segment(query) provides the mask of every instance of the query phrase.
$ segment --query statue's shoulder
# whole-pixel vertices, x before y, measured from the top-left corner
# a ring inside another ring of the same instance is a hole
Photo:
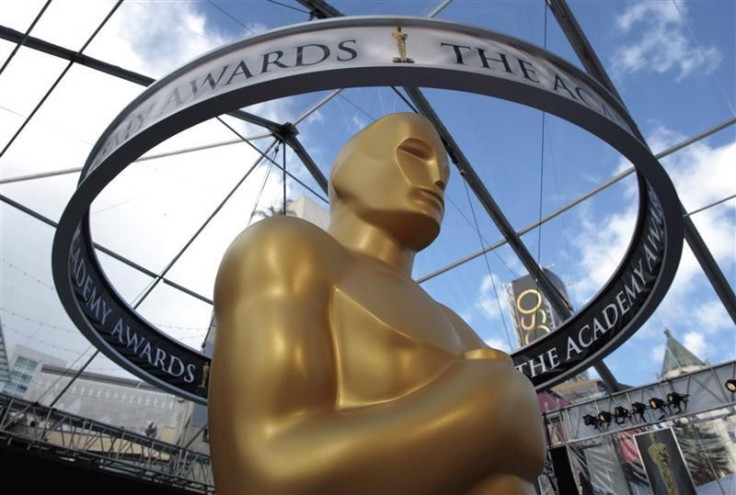
[[[299,218],[283,215],[268,218],[250,226],[241,233],[233,242],[233,246],[237,248],[242,247],[250,249],[261,246],[270,249],[278,249],[283,245],[290,250],[295,250],[298,246],[289,243],[296,242],[304,244],[303,248],[320,247],[324,244],[331,244],[337,242],[323,230],[311,223]]]
[[[344,249],[335,239],[322,229],[302,219],[285,216],[279,216],[263,220],[249,227],[236,237],[228,249],[221,263],[218,273],[218,281],[225,273],[227,280],[256,280],[262,283],[279,283],[290,284],[294,277],[310,276],[314,280],[331,277],[344,257]]]

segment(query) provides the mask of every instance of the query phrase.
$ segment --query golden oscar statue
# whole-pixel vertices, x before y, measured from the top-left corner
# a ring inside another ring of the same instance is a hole
[[[429,245],[439,233],[449,169],[442,141],[428,120],[415,114],[393,114],[373,123],[349,141],[336,158],[330,177],[331,222],[327,232],[299,219],[283,216],[264,220],[248,228],[235,240],[222,260],[214,289],[217,330],[209,393],[209,428],[217,495],[379,494],[534,494],[533,483],[542,469],[544,454],[543,432],[536,395],[529,380],[515,369],[506,353],[489,348],[459,316],[431,298],[411,277],[414,254]]]

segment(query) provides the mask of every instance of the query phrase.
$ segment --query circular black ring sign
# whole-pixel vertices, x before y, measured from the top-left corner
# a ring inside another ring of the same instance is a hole
[[[92,343],[124,368],[163,389],[199,403],[206,403],[209,358],[164,334],[140,316],[115,291],[100,268],[90,236],[88,211],[92,201],[118,173],[149,149],[186,128],[232,110],[276,98],[308,92],[338,88],[396,85],[450,89],[492,96],[524,104],[557,115],[593,133],[619,151],[636,166],[640,189],[639,215],[632,242],[615,273],[593,300],[554,332],[513,354],[515,365],[541,389],[554,385],[587,367],[619,346],[645,321],[663,297],[674,276],[682,248],[682,228],[677,196],[669,179],[647,147],[634,136],[632,122],[623,106],[595,81],[564,60],[519,40],[482,29],[436,20],[393,17],[359,17],[306,23],[268,32],[210,52],[153,84],[121,112],[96,143],[83,169],[78,186],[60,220],[53,247],[53,275],[62,302],[73,321]],[[395,36],[398,26],[406,36]]]

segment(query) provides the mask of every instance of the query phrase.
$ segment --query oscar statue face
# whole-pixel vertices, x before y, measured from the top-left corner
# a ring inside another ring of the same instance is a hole
[[[330,192],[333,209],[348,209],[358,218],[392,235],[415,252],[427,247],[438,235],[444,212],[444,191],[449,178],[449,169],[443,144],[436,131],[424,116],[412,114],[394,114],[378,121],[361,132],[345,146],[336,159],[332,174]]]

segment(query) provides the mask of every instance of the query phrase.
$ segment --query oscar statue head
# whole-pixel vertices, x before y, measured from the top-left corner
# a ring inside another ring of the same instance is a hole
[[[440,136],[425,116],[408,113],[397,113],[381,118],[354,136],[342,149],[335,160],[331,173],[329,191],[332,217],[346,214],[390,234],[408,248],[416,252],[428,246],[438,236],[444,212],[444,191],[449,178],[449,169],[445,150]]]

